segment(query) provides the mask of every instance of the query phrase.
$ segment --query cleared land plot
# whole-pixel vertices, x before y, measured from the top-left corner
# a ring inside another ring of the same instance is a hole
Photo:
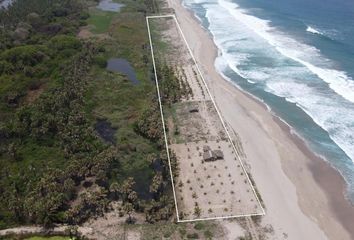
[[[211,101],[184,101],[173,105],[171,109],[165,109],[166,117],[169,121],[167,125],[169,126],[169,143],[172,144],[181,143],[202,141],[209,140],[226,140],[227,138],[225,132],[221,123],[218,119],[218,116]]]
[[[174,73],[177,78],[182,89],[190,89],[191,93],[180,98],[177,102],[166,104],[162,101],[162,108],[165,121],[168,149],[176,154],[180,174],[174,179],[174,187],[179,221],[188,221],[265,214],[241,162],[234,144],[232,143],[210,95],[206,85],[178,27],[174,17],[164,18],[148,18],[148,23],[151,29],[151,40],[156,64],[165,64],[174,69]],[[161,97],[165,95],[167,90],[163,86],[160,90]],[[158,77],[164,74],[157,72]],[[158,72],[160,67],[156,67]]]

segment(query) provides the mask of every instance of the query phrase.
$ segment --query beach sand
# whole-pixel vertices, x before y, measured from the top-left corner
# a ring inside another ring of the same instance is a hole
[[[196,18],[176,0],[168,0],[169,6],[174,9],[177,18],[200,67],[220,111],[227,124],[237,132],[241,139],[245,154],[247,163],[266,207],[266,214],[262,220],[262,226],[271,225],[274,230],[270,239],[354,239],[354,229],[351,225],[354,221],[354,207],[344,198],[345,182],[339,173],[323,160],[311,152],[300,138],[290,132],[290,128],[271,113],[262,103],[225,80],[215,69],[214,62],[217,55],[217,50],[209,33],[203,29]],[[229,229],[231,223],[227,223]]]

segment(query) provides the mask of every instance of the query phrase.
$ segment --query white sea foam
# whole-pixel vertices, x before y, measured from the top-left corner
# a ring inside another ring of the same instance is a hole
[[[325,35],[323,33],[316,29],[310,26],[307,26],[307,27],[306,31],[314,34]]]
[[[210,24],[209,28],[220,51],[221,56],[216,61],[217,68],[221,71],[229,68],[249,82],[263,85],[266,91],[285,98],[289,101],[298,105],[320,126],[328,132],[333,141],[354,161],[354,82],[344,72],[331,68],[331,61],[324,58],[316,48],[299,42],[274,28],[270,27],[269,21],[260,19],[248,14],[234,3],[223,0],[219,0],[213,4],[208,3],[202,4],[206,11],[206,16]]]
[[[279,96],[285,97],[290,102],[295,103],[305,111],[316,123],[327,131],[331,137],[346,153],[350,157],[354,157],[354,135],[353,131],[354,125],[353,121],[354,111],[353,107],[347,104],[347,111],[345,105],[341,106],[337,101],[338,99],[329,98],[314,89],[309,88],[306,84],[286,81],[274,81],[268,83],[267,86],[270,92],[274,93]]]
[[[337,30],[333,29],[323,29],[316,26],[316,27],[314,26],[306,25],[306,31],[312,34],[323,36],[327,37],[333,40],[337,40],[341,39],[340,33]]]
[[[237,4],[223,0],[219,0],[219,5],[229,12],[235,19],[246,26],[268,42],[268,43],[276,48],[281,54],[294,60],[306,66],[311,71],[327,83],[336,92],[346,99],[354,103],[354,82],[345,72],[328,68],[316,66],[311,62],[315,58],[322,59],[323,62],[316,64],[327,65],[328,63],[328,59],[324,59],[324,57],[320,55],[319,50],[311,46],[299,42],[277,31],[269,25],[269,21],[260,19],[256,17],[246,14]]]

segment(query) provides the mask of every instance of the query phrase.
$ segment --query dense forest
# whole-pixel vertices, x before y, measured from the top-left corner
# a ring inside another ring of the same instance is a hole
[[[91,100],[92,89],[97,88],[95,76],[102,75],[105,70],[102,61],[107,55],[106,45],[89,39],[84,40],[77,37],[80,28],[86,25],[89,14],[86,1],[77,0],[17,0],[7,9],[0,10],[0,229],[23,224],[41,224],[48,226],[57,223],[79,224],[94,216],[99,216],[110,209],[110,203],[114,201],[122,202],[121,211],[129,216],[128,221],[133,222],[130,216],[132,211],[145,213],[147,222],[151,222],[170,219],[174,212],[174,204],[171,195],[169,170],[160,125],[160,118],[154,85],[151,79],[145,79],[147,83],[139,88],[134,88],[123,81],[115,86],[122,91],[122,98],[132,92],[138,97],[135,101],[145,102],[140,106],[126,104],[121,106],[120,100],[114,103],[121,109],[119,124],[124,127],[117,142],[109,143],[100,137],[95,130],[94,124],[100,116]],[[138,1],[141,16],[157,9],[155,1]],[[140,194],[138,175],[146,175],[148,180],[148,196]],[[145,48],[143,57],[135,59],[147,72],[151,70],[150,62],[146,61],[149,51]],[[170,69],[165,69],[165,86],[171,85],[173,73]],[[134,161],[145,167],[130,171],[124,171]],[[168,95],[166,101],[173,101],[178,96],[178,89]],[[137,114],[125,117],[125,108]],[[146,35],[139,46],[146,46],[148,40]],[[177,169],[175,157],[171,154],[174,168]]]

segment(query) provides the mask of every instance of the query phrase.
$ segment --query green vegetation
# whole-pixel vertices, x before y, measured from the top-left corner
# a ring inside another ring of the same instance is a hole
[[[214,234],[213,233],[211,230],[206,230],[204,233],[205,238],[208,239],[213,239]]]
[[[4,237],[0,237],[0,239],[7,240],[74,240],[78,238],[73,238],[62,236],[47,236],[49,237],[41,236],[30,236],[32,237],[26,236],[19,236],[11,235],[13,236]]]
[[[95,33],[103,33],[107,32],[110,26],[115,13],[110,12],[106,12],[95,9],[94,11],[93,9],[88,20],[88,24],[92,26],[92,32]]]
[[[76,1],[57,1],[52,5],[47,5],[38,0],[23,1],[19,0],[6,11],[0,11],[0,23],[6,27],[1,29],[0,34],[2,52],[0,56],[1,67],[0,88],[0,144],[0,228],[17,224],[31,222],[49,224],[56,221],[63,221],[64,217],[63,211],[69,201],[73,198],[75,181],[67,177],[66,168],[73,164],[74,155],[88,155],[89,147],[78,143],[79,139],[74,139],[73,130],[84,130],[80,136],[97,147],[103,149],[100,143],[93,134],[84,129],[89,125],[80,111],[80,97],[85,90],[81,87],[85,82],[85,72],[95,51],[94,47],[89,43],[82,42],[72,35],[77,32],[82,20],[81,13],[84,7]],[[28,29],[27,33],[19,36],[11,32],[19,30]],[[53,23],[57,26],[54,32]]]
[[[184,97],[186,98],[189,94],[188,90],[181,87],[181,81],[179,77],[177,77],[175,71],[171,68],[173,67],[161,63],[156,65],[160,66],[157,70],[159,82],[160,82],[161,92],[161,99],[163,103],[163,104],[167,104],[169,106],[174,103],[180,102],[179,101]]]
[[[200,230],[204,229],[205,228],[205,224],[202,222],[197,222],[194,226],[195,229]]]
[[[161,127],[155,89],[152,79],[149,49],[145,23],[145,14],[158,8],[155,1],[126,1],[126,11],[111,14],[110,20],[99,19],[98,12],[90,12],[82,0],[18,0],[9,9],[0,11],[0,32],[0,229],[23,224],[41,224],[47,226],[57,223],[79,224],[94,216],[100,216],[108,210],[111,201],[121,200],[124,204],[123,208],[128,217],[128,223],[134,222],[130,215],[132,211],[139,211],[146,214],[146,221],[152,222],[167,220],[173,215],[174,203],[171,194],[166,153],[162,141]],[[134,86],[122,75],[106,71],[104,61],[112,57],[126,58],[134,67],[141,84]],[[116,129],[115,137],[117,144],[105,142],[94,129],[97,119],[104,119]],[[77,37],[80,27],[87,24],[95,25],[94,33],[108,33],[112,37],[105,39],[94,38],[84,40]],[[172,154],[173,165],[177,168],[175,159]],[[161,165],[161,169],[156,169],[155,165]]]
[[[143,237],[142,239],[148,240],[159,239],[219,239],[223,239],[222,233],[217,235],[210,234],[218,231],[218,225],[214,222],[204,222],[205,228],[200,230],[195,229],[194,227],[196,223],[159,223],[147,225],[130,225],[129,230],[139,231]],[[208,229],[207,231],[204,229]]]
[[[198,233],[189,233],[191,234],[187,234],[187,239],[199,239],[199,237]]]
[[[55,236],[51,237],[32,237],[24,239],[25,240],[71,240],[71,238],[67,237],[58,236]]]

